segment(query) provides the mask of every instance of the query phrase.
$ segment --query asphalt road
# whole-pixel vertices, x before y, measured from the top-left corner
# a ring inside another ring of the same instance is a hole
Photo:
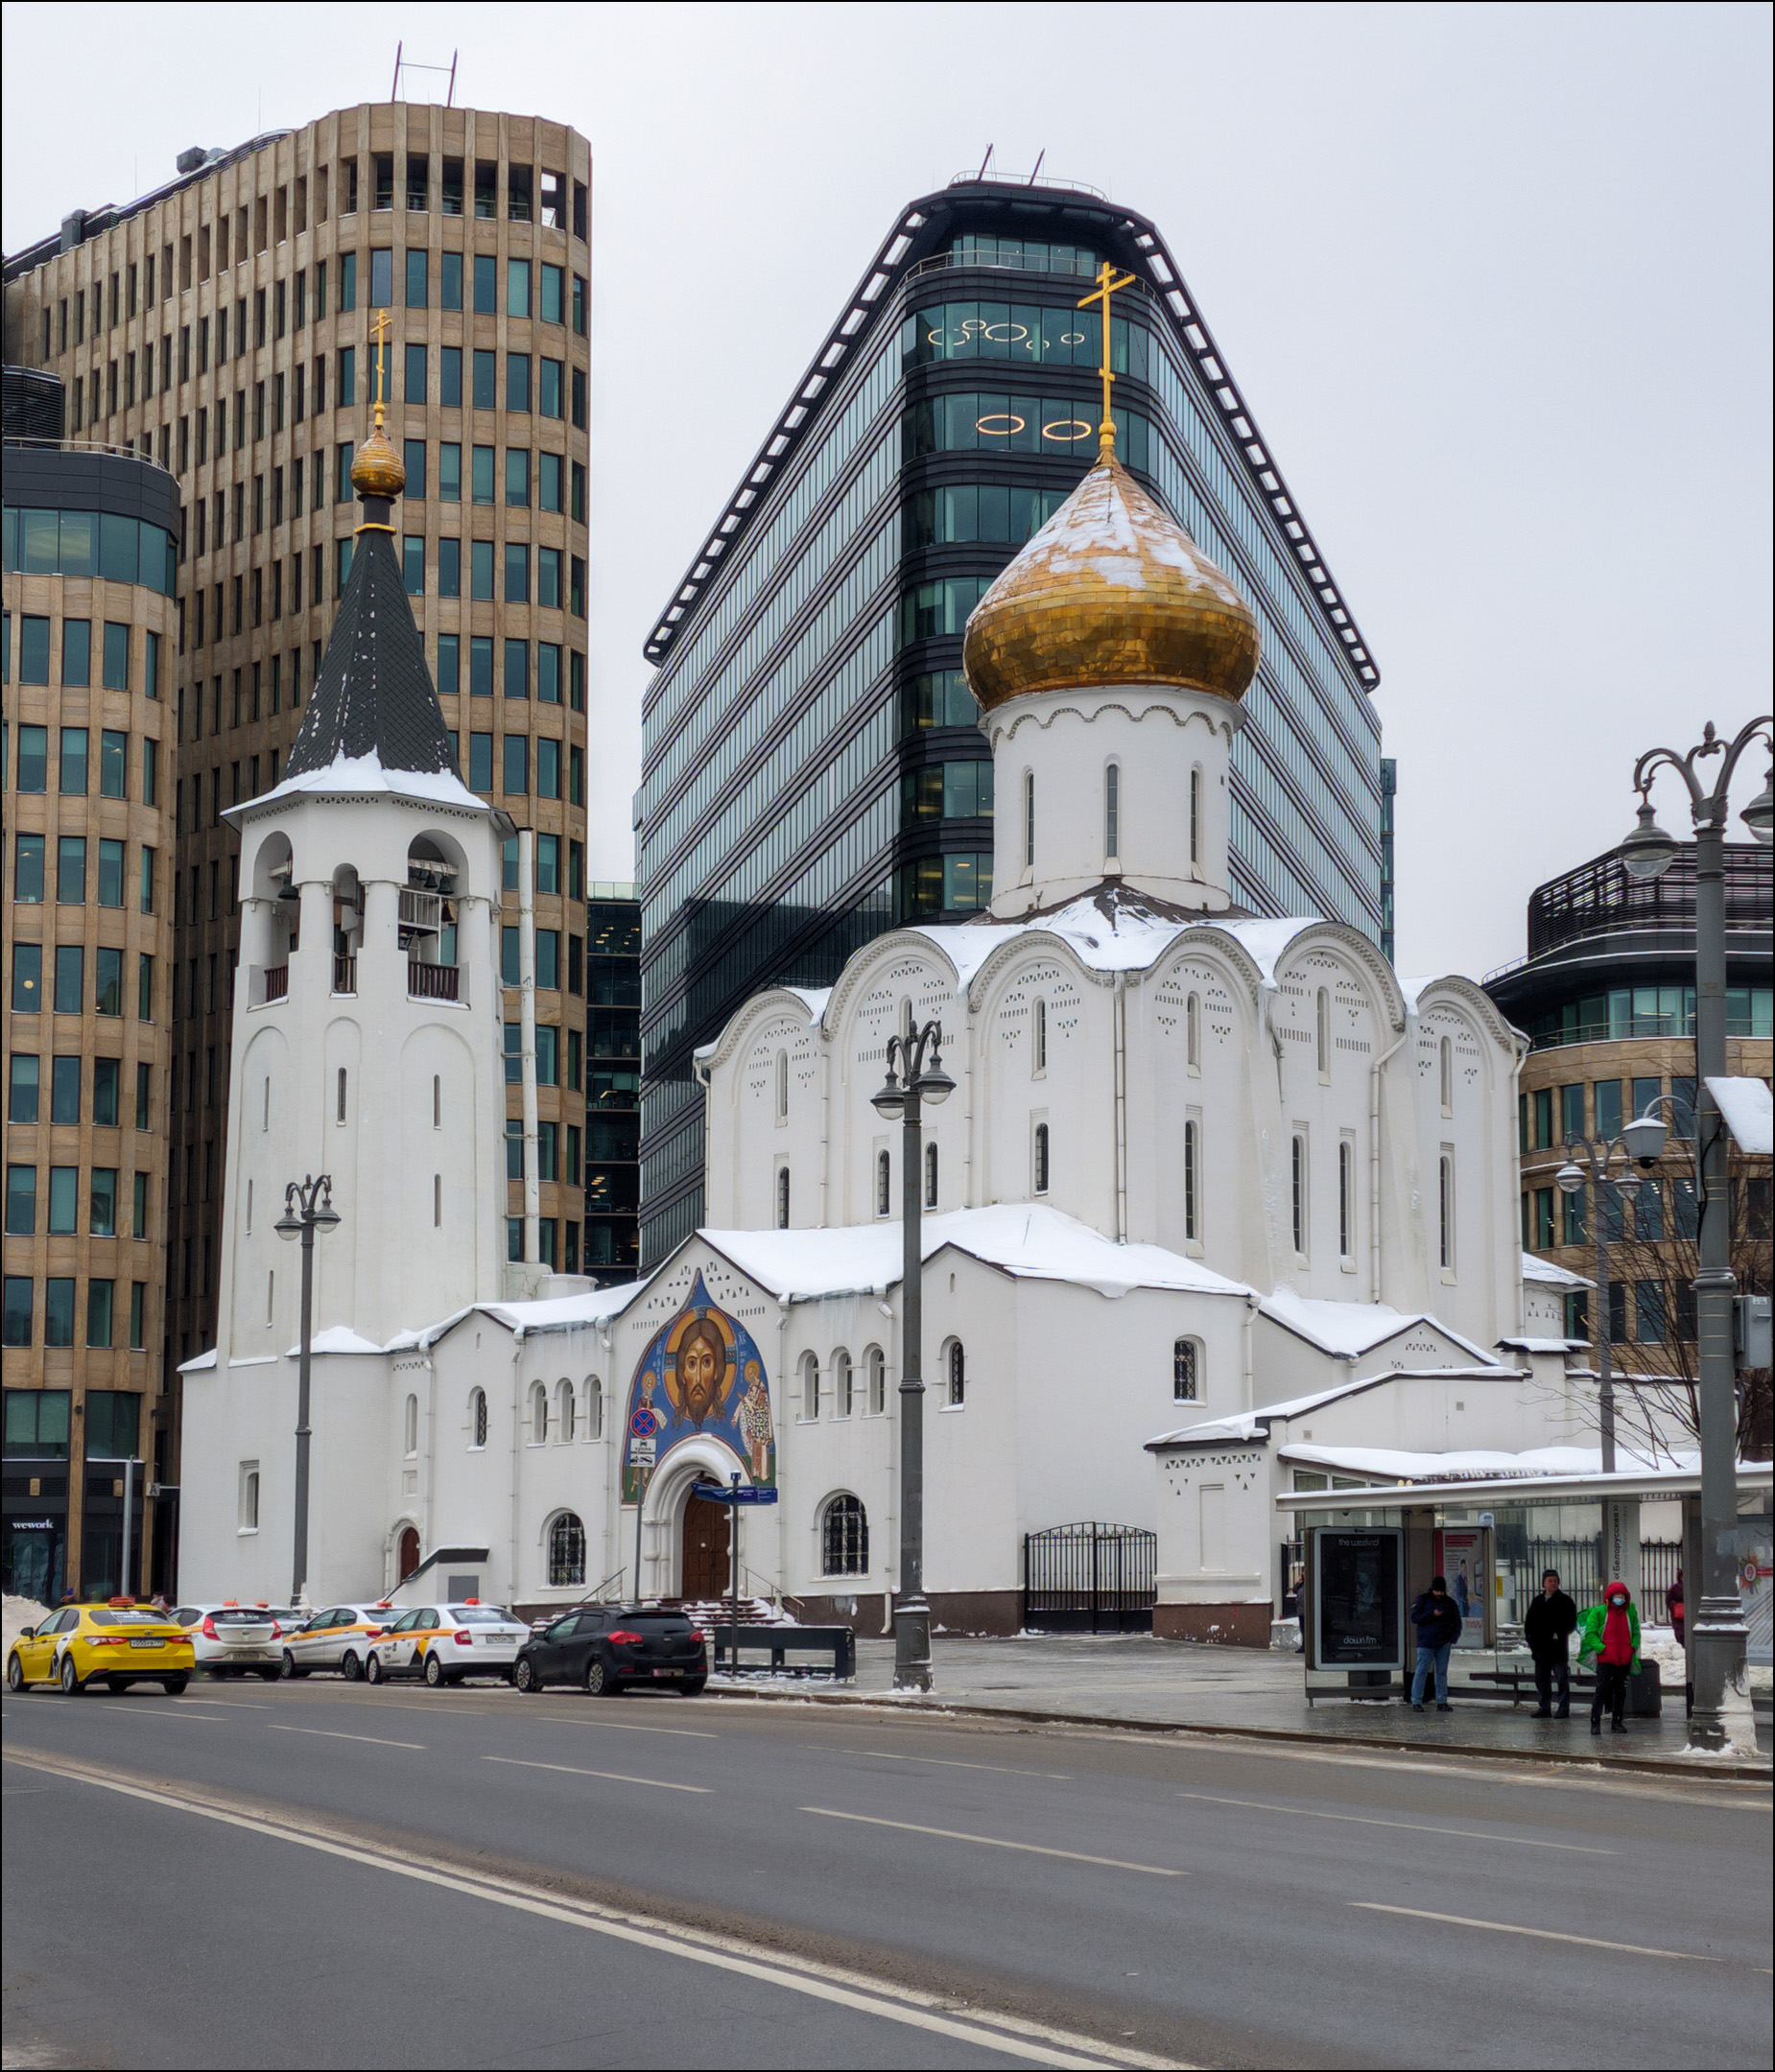
[[[1765,2066],[1771,2061],[1771,1839],[1768,1791],[1148,1735],[1031,1730],[809,1706],[399,1685],[381,1692],[320,1679],[296,1685],[194,1684],[186,1697],[36,1694],[4,1702],[4,1995],[8,2065],[627,2065],[1363,2064]]]

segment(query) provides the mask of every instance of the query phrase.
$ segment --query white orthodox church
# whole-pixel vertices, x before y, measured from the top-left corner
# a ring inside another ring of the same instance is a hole
[[[357,463],[367,525],[324,668],[283,784],[239,809],[246,920],[234,1025],[225,1254],[217,1350],[185,1369],[182,1589],[265,1599],[288,1590],[293,1525],[298,1259],[273,1232],[287,1180],[325,1170],[343,1223],[316,1246],[311,1600],[320,1603],[434,1584],[539,1609],[599,1589],[699,1598],[727,1588],[726,1524],[697,1485],[739,1476],[778,1494],[745,1521],[741,1587],[883,1632],[896,1567],[902,1133],[873,1109],[891,1032],[935,1019],[956,1093],[927,1116],[923,1157],[926,1584],[938,1628],[1006,1632],[1021,1624],[1026,1535],[1089,1519],[1152,1530],[1172,1506],[1155,1630],[1265,1640],[1283,1588],[1272,1502],[1305,1447],[1529,1449],[1582,1440],[1593,1425],[1566,1366],[1555,1291],[1525,1278],[1518,1237],[1515,1077],[1522,1041],[1465,977],[1401,982],[1369,939],[1342,924],[1241,913],[1228,884],[1228,758],[1258,656],[1255,622],[1228,580],[1107,454],[988,592],[969,624],[964,660],[993,746],[998,809],[992,911],[965,925],[903,927],[858,951],[829,992],[776,988],[750,1000],[698,1060],[708,1104],[707,1227],[645,1281],[614,1291],[507,1275],[498,817],[458,776],[385,528],[400,463],[372,440]]]

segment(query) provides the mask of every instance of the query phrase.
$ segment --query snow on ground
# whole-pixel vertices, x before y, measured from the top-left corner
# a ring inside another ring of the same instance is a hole
[[[47,1608],[27,1597],[7,1593],[4,1598],[4,1645],[8,1649],[27,1625],[34,1627],[49,1615]]]

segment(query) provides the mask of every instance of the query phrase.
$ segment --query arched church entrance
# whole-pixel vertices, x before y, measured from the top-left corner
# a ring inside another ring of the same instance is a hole
[[[404,1582],[418,1568],[420,1561],[420,1541],[417,1529],[408,1525],[400,1532],[397,1555],[397,1585]]]
[[[724,1597],[730,1587],[730,1525],[727,1508],[692,1494],[684,1506],[679,1571],[681,1596],[692,1601],[706,1601]]]

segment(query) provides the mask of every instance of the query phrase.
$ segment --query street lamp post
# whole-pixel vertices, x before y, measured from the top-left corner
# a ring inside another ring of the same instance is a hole
[[[1696,1123],[1698,1170],[1696,1307],[1699,1377],[1703,1575],[1699,1616],[1692,1616],[1693,1681],[1691,1748],[1714,1752],[1730,1745],[1726,1693],[1745,1694],[1746,1634],[1736,1581],[1737,1415],[1733,1316],[1736,1283],[1731,1265],[1728,1164],[1723,1122],[1709,1081],[1726,1074],[1724,849],[1730,784],[1741,755],[1759,737],[1775,756],[1775,727],[1766,716],[1748,722],[1728,744],[1708,722],[1701,742],[1683,755],[1663,746],[1644,754],[1635,765],[1634,784],[1641,796],[1637,824],[1621,847],[1628,874],[1645,883],[1661,877],[1676,855],[1677,843],[1654,819],[1648,792],[1660,768],[1679,772],[1690,792],[1696,849]],[[1767,781],[1741,816],[1758,841],[1768,844],[1775,830],[1775,796]],[[1711,789],[1703,783],[1699,765],[1713,756],[1724,759]]]
[[[298,1382],[298,1406],[296,1445],[293,1604],[304,1603],[308,1567],[310,1449],[310,1400],[314,1243],[317,1232],[332,1231],[342,1219],[330,1203],[331,1176],[323,1174],[287,1185],[285,1212],[274,1227],[285,1240],[300,1239],[302,1248]]]
[[[923,1442],[921,1188],[923,1167],[921,1112],[925,1100],[936,1106],[954,1090],[955,1082],[941,1066],[941,1025],[935,1021],[888,1038],[887,1078],[872,1104],[885,1118],[902,1120],[903,1277],[900,1401],[901,1511],[898,1590],[894,1613],[896,1648],[893,1687],[928,1691],[932,1688],[929,1607],[923,1589]]]

